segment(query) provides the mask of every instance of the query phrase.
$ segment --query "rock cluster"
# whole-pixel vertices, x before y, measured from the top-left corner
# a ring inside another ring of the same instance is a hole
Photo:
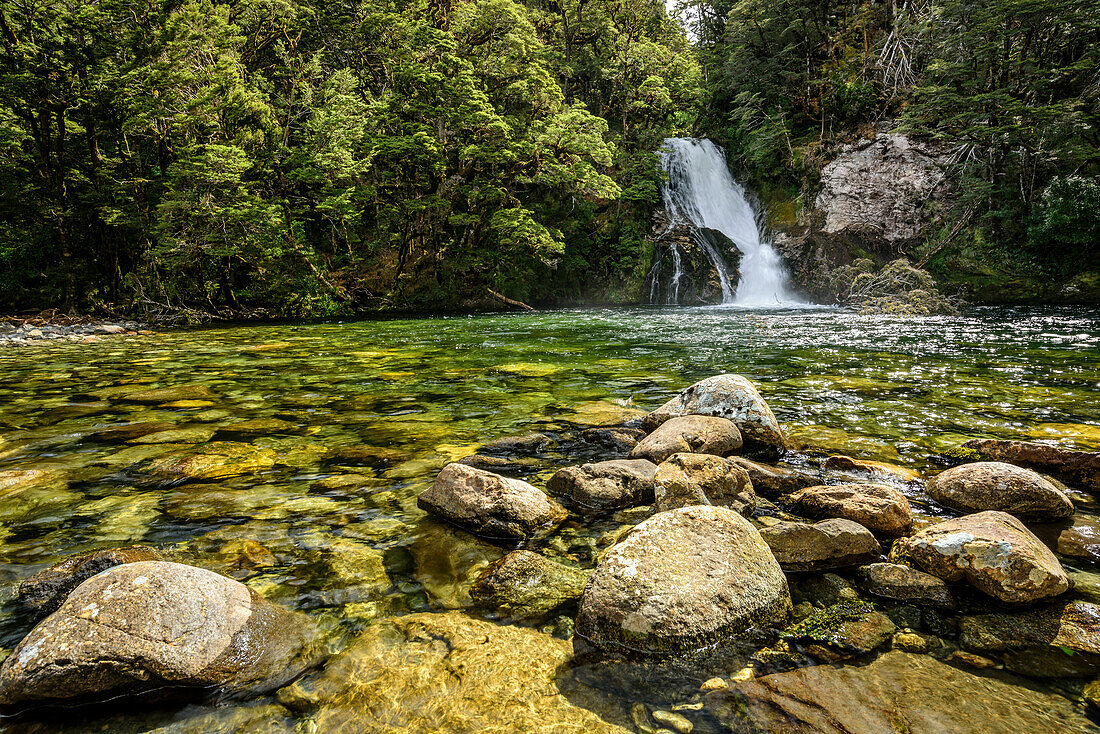
[[[416,502],[430,517],[387,524],[371,514],[400,498],[378,488],[375,475],[401,460],[390,448],[365,446],[317,447],[315,463],[345,472],[312,482],[317,502],[329,494],[358,495],[367,510],[339,518],[339,535],[324,527],[295,538],[326,577],[308,603],[368,609],[372,621],[322,671],[287,685],[319,662],[319,633],[308,617],[268,601],[235,578],[263,588],[261,576],[281,563],[277,538],[220,543],[204,557],[220,574],[178,562],[178,554],[138,544],[80,554],[22,580],[15,597],[34,626],[0,666],[0,707],[6,710],[134,695],[156,702],[179,696],[251,696],[277,690],[279,706],[307,717],[318,730],[407,731],[461,730],[710,731],[717,720],[737,731],[944,730],[972,723],[975,708],[953,693],[947,703],[910,699],[928,696],[937,678],[966,691],[995,690],[1019,707],[1019,721],[1081,725],[1072,705],[963,670],[999,666],[1023,676],[1083,679],[1100,675],[1100,612],[1079,569],[1063,569],[1060,558],[1100,561],[1100,524],[1079,492],[1090,458],[1041,452],[1043,473],[1057,474],[1057,456],[1069,461],[1078,483],[1068,488],[1032,469],[983,456],[928,478],[914,470],[856,458],[790,450],[785,433],[756,387],[739,375],[719,375],[689,387],[652,413],[568,435],[546,432],[493,441],[463,460],[454,452]],[[166,512],[173,517],[251,518],[249,494],[233,490],[231,477],[264,472],[287,458],[271,445],[299,428],[281,417],[206,428],[140,420],[92,427],[75,438],[86,445],[125,443],[129,453],[165,442],[173,447],[125,466],[164,490]],[[134,405],[203,404],[215,396],[204,384],[158,387],[154,382],[96,390],[85,399]],[[0,471],[0,496],[33,505],[68,490],[67,478],[47,469]],[[607,685],[633,691],[652,685],[671,705],[619,706],[573,676],[599,674]],[[410,577],[434,613],[415,613],[389,596]],[[1000,458],[1024,462],[1023,453],[1003,450]],[[382,550],[380,536],[400,543]]]
[[[701,650],[715,642],[783,631],[792,613],[797,621],[807,619],[806,603],[857,604],[785,632],[788,646],[798,641],[799,651],[763,650],[756,657],[768,669],[806,657],[826,659],[876,650],[903,625],[904,646],[978,656],[950,642],[927,643],[914,629],[956,636],[958,596],[1023,606],[1058,597],[1069,589],[1068,576],[1053,552],[1018,519],[1072,522],[1073,505],[1063,490],[1035,472],[1002,463],[966,464],[926,480],[915,470],[833,454],[817,466],[765,463],[738,455],[742,450],[773,458],[789,450],[784,432],[758,390],[742,376],[727,374],[705,379],[631,424],[644,430],[625,458],[614,458],[559,469],[547,482],[546,493],[531,484],[460,464],[448,465],[420,498],[420,507],[489,540],[526,543],[479,574],[471,592],[481,607],[504,618],[541,620],[576,609],[576,636],[587,646],[610,654],[666,656]],[[623,522],[583,554],[570,544],[569,511],[581,522]],[[507,455],[532,445],[547,446],[544,433],[484,446],[478,456]],[[596,566],[581,592],[581,570],[547,558],[566,549]],[[915,516],[909,497],[918,496],[918,507],[936,503],[962,517]],[[1070,547],[1075,525],[1034,528]],[[814,637],[825,620],[841,620],[836,644]],[[862,604],[862,593],[885,611]],[[830,592],[817,579],[834,578]]]
[[[67,323],[63,320],[32,319],[17,323],[10,321],[0,321],[0,347],[25,347],[36,343],[61,341],[76,342],[95,342],[107,336],[127,335],[132,336],[153,334],[146,325],[133,322],[117,322],[95,321]]]

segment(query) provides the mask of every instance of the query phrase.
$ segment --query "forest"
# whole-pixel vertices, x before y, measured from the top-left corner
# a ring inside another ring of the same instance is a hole
[[[951,145],[957,219],[966,219],[968,246],[1020,269],[1053,274],[1096,266],[1100,255],[1100,4],[1092,0],[960,0],[684,2],[670,15],[658,0],[2,0],[0,21],[0,312],[46,309],[150,315],[205,313],[314,317],[393,309],[424,310],[486,307],[496,294],[541,305],[635,300],[652,253],[646,237],[660,195],[656,153],[665,136],[708,136],[724,146],[749,185],[783,192],[795,202],[812,190],[821,167],[839,145],[887,121],[912,135]]]

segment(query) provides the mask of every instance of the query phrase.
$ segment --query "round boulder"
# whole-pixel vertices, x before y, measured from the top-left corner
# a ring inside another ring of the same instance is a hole
[[[930,480],[927,486],[928,494],[941,505],[964,512],[995,510],[1005,512],[1026,520],[1053,521],[1065,518],[1074,513],[1074,507],[1068,496],[1039,474],[1031,470],[999,462],[975,462],[948,469]]]
[[[877,559],[881,556],[882,548],[871,532],[861,525],[849,520],[837,518],[821,521],[814,524],[788,521],[783,521],[762,529],[760,533],[784,571],[793,572],[824,570],[856,565]]]
[[[601,559],[581,598],[576,634],[597,648],[627,653],[660,654],[694,650],[752,627],[784,623],[792,607],[786,578],[760,534],[747,520],[731,509],[709,506],[692,506],[660,513],[638,525],[624,540],[610,549]]]
[[[804,488],[784,498],[788,505],[796,512],[815,518],[828,517],[844,518],[856,522],[873,531],[892,536],[901,535],[909,529],[914,519],[907,499],[895,488],[880,484],[843,484],[826,486],[822,485]]]
[[[647,459],[658,465],[676,453],[697,453],[724,456],[740,449],[742,445],[742,438],[737,426],[727,419],[714,417],[690,415],[668,420],[637,444],[631,453],[631,458]]]
[[[712,505],[729,507],[743,514],[750,514],[756,506],[756,497],[748,472],[726,459],[713,455],[680,453],[672,456],[657,467],[654,482],[656,507],[659,512],[691,505]]]
[[[653,503],[654,479],[657,467],[653,462],[644,459],[605,461],[564,468],[555,473],[547,484],[547,491],[565,506],[582,515],[595,515],[613,512],[620,509]]]
[[[314,644],[318,632],[308,617],[271,604],[239,582],[199,568],[162,561],[145,561],[112,567],[79,585],[57,611],[33,628],[0,667],[0,706],[64,700],[104,700],[107,696],[188,689],[231,695],[259,694],[279,688],[319,660]]]
[[[419,495],[417,502],[418,507],[477,535],[493,538],[523,540],[550,532],[566,518],[567,512],[558,503],[530,484],[462,464],[452,463],[440,471],[431,487]]]
[[[1068,589],[1069,579],[1054,554],[1015,517],[999,511],[987,511],[941,522],[912,536],[896,540],[890,552],[890,561],[915,567],[949,582],[965,579],[981,591],[1008,603],[1028,603],[1063,593]]]
[[[714,416],[728,419],[735,423],[748,443],[775,450],[785,448],[786,439],[778,422],[770,408],[752,383],[741,375],[733,374],[724,374],[705,379],[692,385],[645,418],[647,426],[656,425],[670,416],[697,415]]]

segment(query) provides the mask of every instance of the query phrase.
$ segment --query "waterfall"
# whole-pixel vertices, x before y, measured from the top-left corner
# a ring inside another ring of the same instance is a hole
[[[696,237],[718,272],[724,303],[748,306],[768,306],[801,302],[791,293],[787,274],[779,256],[768,242],[763,241],[753,208],[746,198],[743,187],[734,180],[729,170],[724,152],[709,139],[670,138],[665,140],[660,154],[662,168],[668,179],[661,187],[664,203],[671,220],[719,231],[735,243],[743,255],[740,265],[741,275],[739,283],[734,287],[728,266],[718,251],[701,237]]]

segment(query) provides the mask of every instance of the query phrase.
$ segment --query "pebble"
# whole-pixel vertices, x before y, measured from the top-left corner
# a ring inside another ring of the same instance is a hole
[[[979,669],[996,667],[997,663],[991,659],[975,654],[962,651],[956,651],[947,658],[947,661],[956,663]]]
[[[731,676],[731,680],[738,682],[750,680],[755,677],[755,670],[751,667],[744,667]]]
[[[713,691],[724,690],[729,687],[725,680],[719,677],[714,677],[705,681],[701,684],[700,689],[707,692]]]
[[[689,734],[694,728],[694,724],[685,717],[678,714],[662,710],[655,710],[652,714],[652,718],[656,723],[674,730],[682,734]]]

